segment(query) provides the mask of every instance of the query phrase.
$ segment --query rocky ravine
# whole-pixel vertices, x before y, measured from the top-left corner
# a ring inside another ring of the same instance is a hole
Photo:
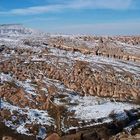
[[[7,26],[1,25],[0,28],[0,90],[1,101],[0,122],[0,139],[12,138],[17,140],[28,139],[52,139],[47,136],[59,139],[91,140],[106,139],[121,139],[122,136],[126,137],[135,138],[139,137],[140,113],[140,45],[140,36],[133,37],[129,36],[105,37],[86,36],[50,35],[43,33],[38,33],[30,29],[24,28],[22,25],[22,30],[20,30],[20,25],[13,25]]]

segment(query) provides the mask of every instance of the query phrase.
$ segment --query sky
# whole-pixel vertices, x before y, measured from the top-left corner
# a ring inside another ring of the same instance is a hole
[[[84,34],[107,35],[140,35],[140,0],[0,0],[0,24],[14,24],[18,23],[23,24],[28,27],[52,33],[73,34]]]

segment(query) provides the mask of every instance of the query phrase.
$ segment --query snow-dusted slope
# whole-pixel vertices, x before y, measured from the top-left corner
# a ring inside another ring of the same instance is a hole
[[[37,33],[38,32],[29,28],[27,28],[20,24],[3,24],[1,25],[0,26],[0,36],[19,36],[28,35],[32,35]]]
[[[44,140],[49,134],[54,132],[65,135],[69,134],[76,135],[80,133],[89,137],[84,139],[92,139],[92,136],[84,130],[90,131],[100,139],[106,139],[104,135],[100,136],[100,132],[105,131],[105,133],[109,138],[112,134],[116,134],[130,124],[131,126],[128,132],[130,131],[130,133],[134,123],[139,123],[140,115],[140,57],[140,37],[131,37],[125,42],[126,37],[116,39],[113,37],[105,37],[83,36],[49,35],[30,29],[18,24],[12,24],[8,25],[0,25],[0,108],[0,139],[7,139],[2,136],[8,136],[7,129],[9,129],[11,133],[21,136],[23,138],[15,138],[22,140],[27,139],[34,140]],[[5,127],[5,131],[2,132],[3,128],[1,125]],[[110,134],[106,133],[109,129]]]

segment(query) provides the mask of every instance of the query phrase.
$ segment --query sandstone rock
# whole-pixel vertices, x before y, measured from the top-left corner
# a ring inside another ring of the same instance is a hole
[[[52,134],[45,139],[46,140],[61,140],[60,136],[58,134],[54,133]]]
[[[1,139],[4,140],[17,140],[9,136],[5,136]]]
[[[0,111],[0,115],[4,118],[8,118],[12,116],[11,115],[10,111],[9,111],[5,109],[4,109]]]

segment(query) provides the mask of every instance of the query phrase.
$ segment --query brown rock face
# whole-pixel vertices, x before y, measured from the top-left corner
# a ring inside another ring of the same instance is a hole
[[[136,128],[138,129],[133,130],[132,134],[123,132],[118,134],[117,135],[110,138],[110,140],[139,140],[140,138],[140,128]]]
[[[4,140],[16,140],[14,139],[13,138],[8,136],[5,136],[1,139]]]
[[[72,51],[70,50],[78,51],[85,54],[89,54],[91,53],[95,55],[108,57],[111,58],[133,61],[140,62],[140,55],[138,51],[139,51],[140,38],[139,36],[135,37],[126,36],[124,37],[119,36],[117,37],[100,37],[84,36],[82,37],[78,37],[73,39],[60,37],[61,38],[52,38],[49,40],[51,45],[52,45],[58,48],[67,50]],[[131,51],[129,50],[133,49],[133,51]]]
[[[2,118],[9,118],[11,115],[10,111],[5,109],[1,110],[0,114]]]
[[[44,140],[61,140],[60,136],[58,134],[54,133],[52,134],[48,137]]]
[[[0,114],[0,122],[2,122],[7,133],[0,128],[0,139],[4,139],[13,140],[13,138],[21,139],[37,139],[56,140],[98,140],[103,139],[108,140],[109,138],[122,139],[123,137],[134,138],[133,136],[126,134],[125,127],[132,123],[137,125],[140,117],[139,111],[140,97],[140,36],[108,37],[86,36],[59,36],[33,36],[19,38],[15,40],[15,38],[1,39],[0,37],[0,96],[1,98],[0,103],[1,107]],[[138,130],[135,134],[137,139],[138,136]],[[48,137],[45,137],[49,134],[52,134]],[[125,134],[120,133],[124,131]],[[133,129],[137,129],[134,126]]]

